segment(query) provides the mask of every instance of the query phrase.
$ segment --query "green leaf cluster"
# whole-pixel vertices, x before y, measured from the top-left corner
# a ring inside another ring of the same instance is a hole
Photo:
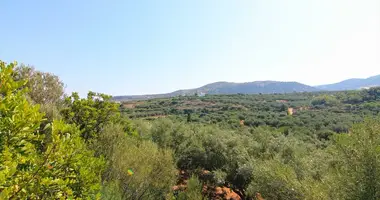
[[[79,199],[96,198],[100,189],[100,175],[104,162],[101,158],[97,158],[93,156],[93,152],[89,150],[80,136],[80,132],[75,126],[66,124],[61,121],[55,121],[43,127],[40,126],[44,120],[44,114],[40,112],[39,105],[32,105],[27,101],[26,96],[25,80],[14,80],[14,69],[16,63],[7,64],[0,61],[0,75],[1,81],[0,90],[1,94],[0,99],[0,199],[60,199],[75,198]]]

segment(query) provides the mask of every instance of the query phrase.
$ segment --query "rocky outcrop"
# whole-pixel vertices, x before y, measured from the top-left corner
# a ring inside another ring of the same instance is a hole
[[[202,188],[202,194],[209,199],[214,200],[241,200],[243,199],[237,192],[230,188],[226,186],[218,187],[211,186],[204,184]],[[178,180],[176,185],[172,187],[172,191],[174,192],[185,191],[187,187],[187,183],[189,178],[190,178],[190,173],[184,170],[180,170],[178,173]],[[210,176],[211,172],[206,170],[204,170],[197,176],[201,179],[207,179],[208,176]]]

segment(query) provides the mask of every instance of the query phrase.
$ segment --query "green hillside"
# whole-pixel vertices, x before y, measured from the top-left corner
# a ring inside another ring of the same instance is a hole
[[[295,82],[289,82],[267,81],[257,81],[255,82],[240,83],[222,82],[217,82],[205,85],[199,88],[184,90],[179,90],[168,94],[146,95],[124,96],[116,96],[112,99],[119,101],[134,100],[139,100],[159,98],[166,98],[170,97],[191,95],[198,94],[239,94],[237,93],[246,94],[265,94],[282,93],[305,92],[310,92],[320,90],[309,86]]]

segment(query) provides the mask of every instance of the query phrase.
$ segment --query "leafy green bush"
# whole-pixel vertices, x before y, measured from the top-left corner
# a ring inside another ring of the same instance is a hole
[[[44,131],[40,133],[40,126],[43,121],[44,114],[39,112],[39,106],[30,104],[25,97],[26,91],[24,80],[15,81],[13,76],[15,63],[7,65],[3,62],[0,62],[0,137],[0,199],[27,199],[82,198],[94,198],[98,197],[100,188],[100,175],[104,163],[102,159],[93,157],[93,152],[88,149],[85,143],[81,139],[79,130],[74,126],[68,125],[61,121],[56,121],[44,127]],[[48,140],[43,140],[47,135],[51,138]]]
[[[186,191],[182,192],[180,192],[176,199],[179,200],[201,200],[205,198],[202,195],[202,184],[198,179],[196,176],[191,176],[191,177],[188,181]]]
[[[379,151],[380,143],[380,120],[367,119],[364,123],[354,125],[350,134],[342,135],[335,135],[334,139],[335,145],[333,146],[336,151],[334,155],[337,159],[334,166],[335,173],[332,175],[335,187],[333,187],[331,193],[335,199],[361,199],[372,200],[380,198],[380,173],[379,175],[380,167]]]

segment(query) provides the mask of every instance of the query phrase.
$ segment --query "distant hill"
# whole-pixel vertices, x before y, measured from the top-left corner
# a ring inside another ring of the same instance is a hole
[[[199,88],[184,90],[180,90],[165,94],[147,95],[120,96],[115,96],[113,99],[116,101],[139,100],[155,98],[164,98],[177,96],[184,95],[205,94],[235,94],[239,93],[246,94],[256,94],[263,93],[261,94],[278,93],[306,92],[318,91],[319,89],[306,85],[296,82],[289,82],[267,81],[258,81],[254,82],[239,83],[225,82],[217,82],[205,85]]]
[[[380,75],[376,75],[378,76],[374,76],[364,79],[355,78],[353,79],[348,79],[337,83],[324,85],[316,86],[315,87],[322,90],[336,91],[345,90],[355,90],[367,88],[376,86],[380,86]]]

